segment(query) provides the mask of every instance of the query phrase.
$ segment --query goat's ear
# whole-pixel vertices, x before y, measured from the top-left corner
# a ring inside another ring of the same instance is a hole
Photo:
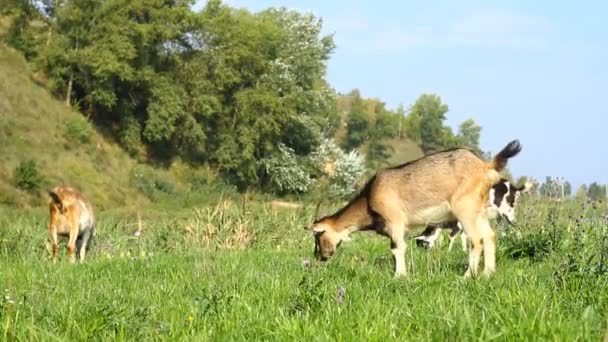
[[[314,220],[316,221],[320,219],[320,217],[319,213],[320,207],[322,203],[322,200],[320,200],[317,204],[315,208],[314,216]]]

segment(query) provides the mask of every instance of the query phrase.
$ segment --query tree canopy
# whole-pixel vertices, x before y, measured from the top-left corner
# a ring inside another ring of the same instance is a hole
[[[334,139],[348,153],[356,150],[364,153],[367,167],[373,169],[383,166],[393,151],[392,141],[408,139],[419,144],[425,153],[455,146],[464,146],[479,150],[480,128],[473,119],[464,120],[456,134],[445,124],[448,107],[437,94],[422,94],[411,108],[388,109],[381,100],[363,98],[358,91],[339,96],[325,80],[327,63],[335,47],[332,35],[322,35],[322,20],[309,13],[281,8],[270,8],[256,13],[232,7],[217,0],[209,0],[199,12],[192,11],[193,0],[160,1],[156,0],[40,0],[13,0],[2,13],[14,17],[7,41],[22,51],[37,71],[45,75],[47,86],[67,104],[77,108],[134,157],[144,162],[164,165],[179,157],[193,165],[207,165],[241,188],[277,183],[277,175],[269,175],[270,170],[281,170],[280,160],[291,165],[319,150],[323,141]],[[348,108],[338,108],[344,97],[348,97]]]

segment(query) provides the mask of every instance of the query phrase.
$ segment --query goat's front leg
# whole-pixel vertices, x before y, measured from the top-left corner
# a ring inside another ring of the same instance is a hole
[[[58,242],[57,231],[54,225],[52,223],[49,228],[50,238],[51,242],[52,264],[56,264],[57,260]]]
[[[70,222],[69,239],[67,247],[68,251],[68,255],[70,263],[75,263],[76,259],[76,241],[78,236],[79,230],[79,224],[77,215],[72,212],[70,216]]]

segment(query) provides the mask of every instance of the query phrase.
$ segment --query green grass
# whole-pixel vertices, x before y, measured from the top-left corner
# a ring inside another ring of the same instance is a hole
[[[313,262],[310,268],[302,263],[312,256],[312,238],[302,228],[310,219],[314,207],[299,211],[286,210],[273,215],[263,203],[222,200],[215,206],[176,210],[158,209],[141,212],[143,232],[138,239],[132,235],[138,226],[136,216],[126,211],[116,210],[99,213],[99,233],[86,263],[69,266],[62,246],[60,263],[50,264],[45,212],[0,209],[0,288],[4,298],[0,306],[0,332],[4,340],[311,340],[501,340],[599,340],[604,334],[608,317],[608,279],[601,263],[608,250],[608,225],[600,218],[606,211],[605,204],[595,209],[576,203],[559,204],[529,203],[520,209],[521,236],[503,226],[496,226],[499,233],[498,270],[494,277],[465,280],[466,256],[458,247],[448,254],[446,243],[431,251],[420,250],[410,241],[408,253],[413,258],[407,279],[392,279],[393,264],[387,239],[364,233],[353,235],[353,242],[345,244],[328,264]]]

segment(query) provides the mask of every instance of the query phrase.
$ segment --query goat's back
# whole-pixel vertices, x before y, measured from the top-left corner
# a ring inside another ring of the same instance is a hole
[[[433,154],[402,165],[384,170],[378,173],[370,192],[370,204],[373,211],[390,211],[384,207],[390,206],[393,213],[398,209],[406,216],[405,220],[411,224],[425,224],[437,221],[442,222],[448,219],[453,219],[451,212],[452,207],[460,198],[468,196],[482,203],[495,179],[498,180],[498,173],[491,168],[488,163],[480,158],[471,151],[466,149],[454,149]]]

